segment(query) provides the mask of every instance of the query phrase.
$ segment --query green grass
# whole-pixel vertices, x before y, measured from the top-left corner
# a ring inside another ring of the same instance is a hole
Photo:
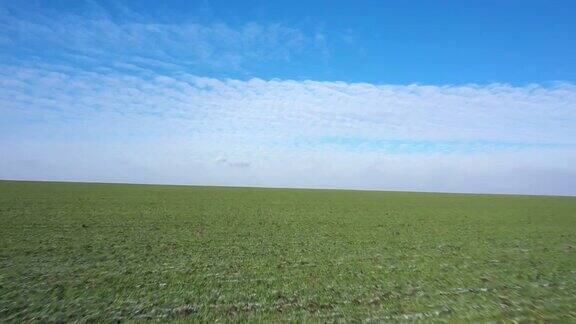
[[[438,321],[535,320],[576,322],[576,197],[562,197],[443,194],[355,191],[235,188],[0,181],[0,321],[81,321],[152,320],[213,321],[390,321],[413,320]]]

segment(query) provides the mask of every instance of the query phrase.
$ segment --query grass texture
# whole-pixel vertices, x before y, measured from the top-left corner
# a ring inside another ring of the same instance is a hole
[[[0,181],[0,322],[45,321],[226,321],[385,322],[408,321],[576,321],[576,197],[448,194],[329,190],[274,189]]]

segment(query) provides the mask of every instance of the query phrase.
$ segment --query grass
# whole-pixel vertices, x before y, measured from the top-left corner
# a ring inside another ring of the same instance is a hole
[[[43,321],[120,321],[124,320],[239,321],[486,321],[491,320],[576,321],[576,197],[479,195],[324,190],[270,189],[0,181],[0,322]]]

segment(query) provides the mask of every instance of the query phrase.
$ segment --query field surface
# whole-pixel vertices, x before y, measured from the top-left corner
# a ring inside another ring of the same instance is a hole
[[[576,315],[576,198],[351,191],[235,188],[0,181],[0,321],[121,321],[125,320],[234,321],[439,321],[488,321],[515,320],[575,322]]]

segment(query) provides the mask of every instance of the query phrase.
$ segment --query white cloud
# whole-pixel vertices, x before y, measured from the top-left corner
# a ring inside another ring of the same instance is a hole
[[[481,140],[532,143],[574,144],[576,113],[576,86],[569,84],[557,84],[545,87],[536,85],[517,87],[506,85],[487,85],[441,86],[352,84],[341,82],[327,82],[253,79],[247,81],[204,78],[191,75],[143,77],[114,72],[98,73],[79,70],[51,70],[44,67],[16,67],[0,66],[0,99],[3,103],[0,109],[7,115],[34,115],[45,120],[57,120],[72,119],[88,123],[96,122],[103,119],[124,122],[137,119],[170,126],[171,131],[192,131],[199,136],[228,138],[237,142],[252,141],[269,144],[289,139],[306,139],[330,136],[367,139],[472,141]]]
[[[370,188],[405,190],[542,193],[576,194],[576,184],[574,179],[576,124],[576,88],[573,84],[533,85],[518,87],[498,84],[453,86],[385,85],[283,80],[222,80],[185,74],[144,76],[114,72],[98,72],[31,63],[24,66],[0,66],[0,178],[22,178],[241,185]],[[404,147],[397,151],[370,145],[355,149],[365,141],[400,141]],[[418,141],[446,143],[448,149],[420,151]],[[471,146],[470,151],[452,151],[450,141]],[[347,138],[349,145],[322,142],[327,138]],[[501,147],[497,143],[514,143]]]

